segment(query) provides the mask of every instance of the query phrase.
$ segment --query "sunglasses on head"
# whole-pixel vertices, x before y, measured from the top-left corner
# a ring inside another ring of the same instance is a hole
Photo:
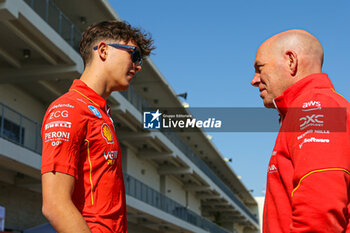
[[[142,56],[141,51],[138,47],[121,44],[113,43],[107,43],[107,45],[114,47],[114,48],[127,50],[131,56],[132,61],[135,65],[140,66],[142,66]],[[95,50],[97,50],[98,46],[96,46],[92,48]]]

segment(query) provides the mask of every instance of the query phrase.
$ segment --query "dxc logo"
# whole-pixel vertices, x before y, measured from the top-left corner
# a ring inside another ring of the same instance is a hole
[[[310,116],[301,117],[299,120],[299,121],[303,121],[301,125],[299,126],[302,127],[308,124],[313,123],[318,123],[322,124],[323,122],[323,121],[318,119],[318,118],[322,118],[325,116],[323,115],[318,115],[314,114]]]

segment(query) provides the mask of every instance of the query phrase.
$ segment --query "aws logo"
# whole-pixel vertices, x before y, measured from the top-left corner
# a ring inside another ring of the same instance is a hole
[[[113,136],[112,132],[108,125],[105,123],[104,123],[101,128],[101,131],[102,135],[105,139],[107,143],[108,144],[112,144],[114,143]]]
[[[303,103],[302,109],[303,107],[302,111],[311,111],[321,109],[321,102],[319,101],[311,101]]]

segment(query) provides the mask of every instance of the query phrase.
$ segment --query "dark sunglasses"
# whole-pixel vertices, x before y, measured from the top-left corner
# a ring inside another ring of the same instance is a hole
[[[131,56],[132,62],[137,66],[142,66],[142,56],[141,51],[138,47],[121,44],[113,43],[107,43],[107,45],[111,46],[118,49],[124,49],[128,51]],[[95,50],[97,50],[98,46],[96,46],[92,48]]]

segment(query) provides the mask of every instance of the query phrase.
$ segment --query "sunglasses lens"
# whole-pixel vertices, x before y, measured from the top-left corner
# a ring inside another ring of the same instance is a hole
[[[138,65],[142,65],[142,58],[141,51],[137,48],[136,48],[132,55],[132,59],[133,63],[137,64]]]

